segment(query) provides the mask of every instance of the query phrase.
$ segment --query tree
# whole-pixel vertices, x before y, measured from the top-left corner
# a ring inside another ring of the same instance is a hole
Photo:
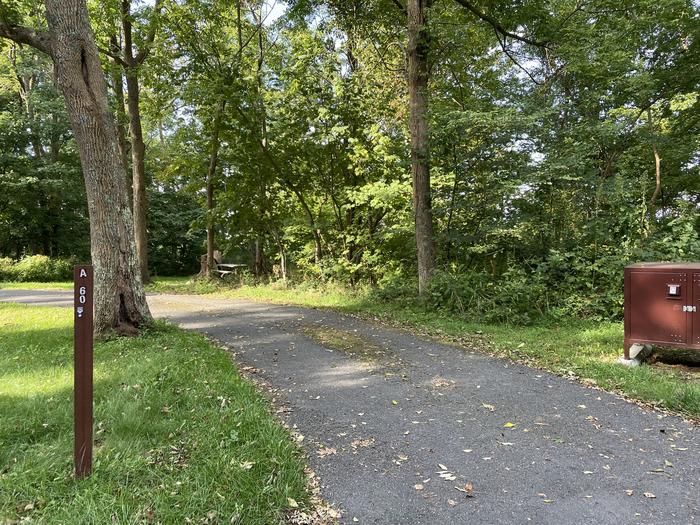
[[[410,109],[411,165],[413,192],[413,202],[417,255],[419,295],[425,293],[435,268],[435,253],[430,181],[428,110],[427,94],[429,77],[428,55],[429,49],[428,24],[427,18],[431,0],[407,0],[407,24],[408,34],[407,61],[408,65],[407,76]]]
[[[61,95],[54,84],[53,66],[47,56],[33,48],[8,41],[0,41],[0,257],[20,258],[25,255],[40,254],[56,257],[89,257],[89,224],[84,185],[77,152],[68,121]]]
[[[126,99],[128,110],[129,129],[131,141],[133,201],[133,213],[136,247],[143,283],[149,283],[147,217],[148,212],[145,164],[146,146],[143,135],[140,102],[141,97],[140,93],[139,72],[150,53],[156,34],[158,18],[162,7],[162,0],[156,0],[149,21],[138,50],[134,38],[134,19],[131,0],[121,0],[119,10],[121,24],[120,39],[115,35],[111,35],[109,48],[102,51],[114,59],[117,64],[123,68],[126,81]],[[113,85],[117,101],[117,110],[118,126],[123,110],[123,91],[121,74],[113,72]],[[123,138],[119,134],[120,154],[124,155]]]
[[[152,321],[146,300],[137,259],[133,231],[133,220],[127,197],[127,190],[117,149],[117,140],[113,117],[109,109],[106,84],[84,0],[45,0],[46,30],[25,27],[19,24],[17,13],[5,7],[0,14],[0,36],[31,46],[49,55],[54,63],[57,83],[63,93],[68,114],[78,146],[85,181],[91,229],[91,252],[96,275],[95,284],[95,332],[98,337],[111,331],[132,332]]]

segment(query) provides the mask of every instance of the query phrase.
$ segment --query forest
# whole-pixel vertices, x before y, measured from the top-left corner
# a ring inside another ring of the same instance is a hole
[[[118,141],[119,164],[132,202],[135,243],[143,282],[157,276],[198,274],[203,255],[221,252],[224,261],[248,266],[229,280],[370,289],[378,301],[421,301],[430,307],[489,321],[527,324],[541,316],[619,319],[622,314],[622,268],[630,262],[700,260],[700,4],[695,0],[343,0],[150,0],[90,0],[88,6]],[[90,221],[78,147],[52,60],[15,31],[15,40],[0,39],[0,281],[20,277],[16,267],[51,262],[51,278],[68,278],[71,264],[90,259]],[[17,27],[44,27],[44,5],[26,0],[1,0],[0,37]]]

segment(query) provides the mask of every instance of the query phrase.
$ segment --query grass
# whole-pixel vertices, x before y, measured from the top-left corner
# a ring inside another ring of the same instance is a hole
[[[175,293],[211,293],[219,290],[222,286],[203,280],[192,281],[187,277],[155,277],[151,283],[145,289],[150,292]],[[52,282],[24,282],[0,281],[0,289],[59,290],[73,290],[73,283],[70,281]]]
[[[283,524],[291,499],[303,506],[309,501],[303,458],[286,430],[275,420],[266,401],[237,372],[228,354],[201,337],[162,323],[139,338],[112,340],[95,345],[95,442],[94,474],[78,482],[72,476],[72,356],[71,309],[0,304],[0,523],[194,523]]]
[[[0,281],[0,289],[22,289],[39,290],[43,289],[50,290],[70,290],[74,287],[72,282],[16,282]]]

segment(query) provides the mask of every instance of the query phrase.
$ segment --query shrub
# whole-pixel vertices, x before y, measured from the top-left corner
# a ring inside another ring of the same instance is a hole
[[[9,258],[0,258],[0,281],[11,281],[15,280],[16,274],[14,267],[14,261]]]
[[[503,322],[515,324],[529,324],[533,318],[544,313],[546,302],[546,287],[532,278],[522,269],[512,268],[497,279],[483,272],[468,272],[462,273],[436,272],[422,301],[431,309],[437,309],[460,315],[468,315],[471,319],[492,322]]]
[[[413,302],[418,288],[417,282],[414,276],[407,276],[402,270],[394,270],[392,271],[387,271],[377,284],[377,288],[373,292],[373,297],[382,302]]]
[[[8,273],[7,279],[22,282],[47,282],[67,280],[71,278],[73,265],[71,261],[66,259],[53,259],[44,255],[34,255],[25,257],[19,261],[8,267],[10,271]],[[2,264],[0,264],[0,274],[4,273]]]

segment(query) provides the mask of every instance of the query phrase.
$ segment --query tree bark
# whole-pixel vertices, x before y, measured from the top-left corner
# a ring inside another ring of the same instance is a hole
[[[122,164],[129,193],[130,200],[133,199],[132,188],[132,176],[129,167],[128,157],[129,153],[129,145],[126,133],[126,127],[128,119],[125,109],[125,103],[122,72],[121,65],[116,64],[111,68],[112,84],[115,100],[115,116],[118,142],[119,156]],[[111,48],[118,51],[119,48],[116,37],[112,37],[111,42]]]
[[[223,97],[217,106],[212,125],[211,149],[207,177],[206,189],[207,195],[207,215],[206,222],[207,244],[207,265],[208,275],[211,276],[216,268],[214,256],[215,246],[215,236],[213,216],[213,212],[215,204],[215,181],[220,145],[220,133],[221,121],[226,103]]]
[[[265,262],[262,236],[258,235],[255,240],[254,247],[254,274],[257,278],[261,278],[265,272]]]
[[[147,209],[146,178],[145,171],[145,152],[146,148],[143,136],[140,112],[140,93],[138,73],[138,69],[147,55],[150,43],[146,45],[138,57],[134,56],[131,16],[131,0],[122,0],[121,11],[124,42],[123,48],[124,58],[123,58],[127,89],[127,104],[129,116],[129,127],[131,138],[133,192],[133,207],[134,229],[137,255],[139,262],[142,279],[144,283],[150,282],[148,266]]]
[[[655,189],[650,201],[650,205],[654,206],[661,192],[661,158],[658,150],[653,121],[652,111],[649,107],[647,111],[648,118],[648,122],[652,139],[651,138],[653,152],[655,161]]]
[[[435,256],[433,224],[430,189],[429,142],[427,89],[429,77],[428,60],[428,51],[429,47],[427,21],[427,11],[430,5],[431,0],[409,0],[407,4],[408,34],[407,60],[408,64],[408,83],[410,118],[409,124],[411,140],[411,163],[413,194],[413,205],[417,254],[419,294],[425,293],[435,267]]]
[[[150,277],[148,267],[147,207],[145,163],[145,152],[146,148],[143,136],[139,106],[140,102],[140,91],[137,72],[135,68],[126,68],[127,102],[129,114],[129,125],[131,140],[133,188],[133,206],[134,228],[137,255],[139,262],[142,279],[144,283],[150,282]]]
[[[287,280],[287,256],[283,241],[281,235],[275,230],[273,230],[273,236],[277,245],[280,258],[280,277],[286,284]]]
[[[150,323],[152,319],[146,300],[136,257],[131,210],[128,205],[126,185],[117,149],[116,131],[108,103],[107,88],[84,0],[45,0],[48,30],[46,34],[22,28],[16,35],[18,39],[50,54],[55,64],[56,81],[64,96],[67,111],[78,147],[85,181],[91,230],[91,246],[92,260],[95,270],[95,335],[101,337],[113,330],[128,333]],[[15,39],[14,28],[0,27],[0,35]]]

